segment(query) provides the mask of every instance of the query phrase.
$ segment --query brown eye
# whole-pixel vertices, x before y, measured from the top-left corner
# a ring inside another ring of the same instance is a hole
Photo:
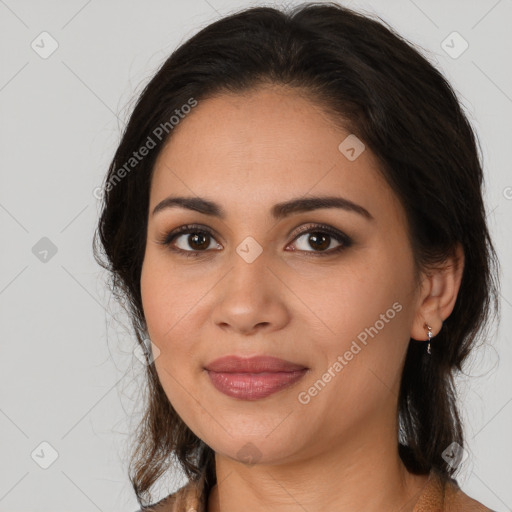
[[[186,240],[186,244],[187,242],[190,247],[195,250],[203,250],[208,248],[210,244],[210,235],[203,232],[198,232],[193,234],[189,234]]]
[[[174,245],[179,249],[185,251],[204,251],[210,248],[214,237],[209,233],[204,231],[188,231],[188,232],[177,234],[168,242],[174,241]]]
[[[330,244],[331,236],[321,233],[311,233],[308,239],[308,243],[314,248],[319,250],[323,250],[328,248]]]
[[[296,250],[308,253],[312,255],[329,255],[349,247],[352,245],[352,240],[346,235],[327,226],[307,226],[295,239],[293,243],[299,245]],[[332,245],[333,242],[338,245]]]
[[[186,225],[175,230],[166,235],[163,239],[158,242],[163,245],[168,246],[170,250],[188,256],[198,256],[202,253],[210,252],[207,249],[222,247],[218,244],[213,243],[215,240],[213,233],[209,230],[200,226],[190,225]]]
[[[316,251],[325,252],[326,249],[329,249],[334,237],[328,233],[318,232],[309,232],[299,236],[296,240],[304,239],[305,241],[300,244],[301,246],[297,250],[308,251],[311,247]],[[337,245],[340,245],[339,241]]]

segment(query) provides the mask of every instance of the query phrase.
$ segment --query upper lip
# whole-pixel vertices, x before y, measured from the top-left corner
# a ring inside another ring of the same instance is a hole
[[[205,366],[206,370],[210,371],[228,373],[250,373],[273,372],[288,372],[306,369],[304,365],[294,363],[276,357],[268,356],[264,356],[242,357],[233,355],[229,355],[216,359]]]

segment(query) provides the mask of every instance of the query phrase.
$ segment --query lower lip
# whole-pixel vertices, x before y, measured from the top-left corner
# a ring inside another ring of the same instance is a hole
[[[223,373],[207,371],[211,381],[216,389],[228,396],[245,400],[255,400],[264,398],[292,385],[303,377],[307,373],[307,369],[297,371],[287,372],[241,373]]]

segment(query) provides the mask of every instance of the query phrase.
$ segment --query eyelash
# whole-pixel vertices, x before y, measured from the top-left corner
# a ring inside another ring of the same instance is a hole
[[[337,247],[328,251],[304,251],[298,250],[298,252],[304,252],[313,257],[321,256],[329,256],[342,251],[350,247],[353,243],[352,239],[343,233],[326,225],[318,224],[305,226],[298,231],[294,237],[293,242],[297,240],[301,236],[308,233],[323,234],[335,239],[335,240],[341,244]],[[215,239],[214,233],[208,228],[195,224],[188,224],[180,227],[164,235],[157,243],[168,247],[171,251],[187,257],[199,257],[208,250],[198,251],[188,251],[170,246],[174,239],[183,234],[206,234]]]

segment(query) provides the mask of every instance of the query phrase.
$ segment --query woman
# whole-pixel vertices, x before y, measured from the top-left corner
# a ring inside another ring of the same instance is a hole
[[[143,510],[224,512],[236,510],[437,511],[490,510],[460,491],[453,476],[466,454],[452,379],[469,354],[493,307],[498,310],[497,260],[486,224],[481,189],[483,177],[474,134],[448,82],[419,52],[383,24],[335,4],[309,4],[287,13],[271,8],[251,8],[214,22],[176,49],[141,94],[106,177],[98,236],[106,259],[96,258],[112,275],[112,286],[128,302],[138,343],[147,348],[148,401],[133,454],[130,479]],[[154,505],[150,489],[171,465],[174,456],[189,479],[188,484]]]

